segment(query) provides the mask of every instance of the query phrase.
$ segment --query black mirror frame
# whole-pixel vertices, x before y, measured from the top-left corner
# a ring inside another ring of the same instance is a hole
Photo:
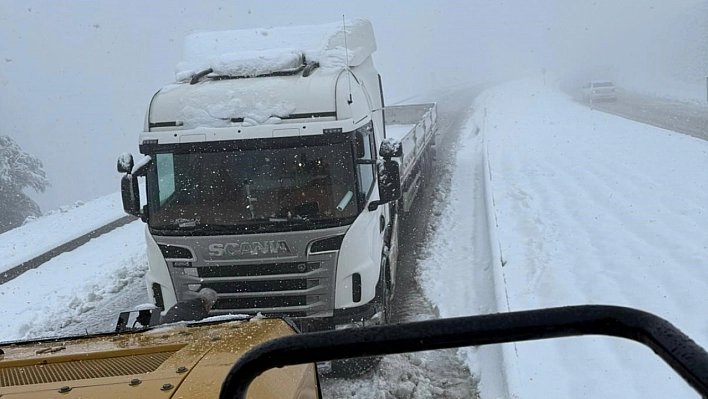
[[[124,211],[130,215],[142,218],[142,213],[140,207],[140,196],[137,176],[130,174],[125,174],[121,180],[121,192],[123,207]]]
[[[122,154],[118,161],[118,171],[125,170],[130,166],[130,171],[126,172],[121,181],[121,192],[123,207],[124,211],[128,214],[140,218],[143,222],[147,222],[148,216],[148,210],[147,205],[141,208],[140,205],[140,192],[138,182],[138,177],[145,176],[153,162],[152,158],[147,156],[136,168],[131,154]],[[130,159],[121,159],[125,157]]]
[[[383,160],[379,165],[379,201],[382,203],[387,203],[398,200],[401,196],[401,191],[400,170],[398,162],[391,160]]]
[[[369,211],[373,211],[377,209],[379,205],[389,203],[400,199],[402,192],[400,176],[400,168],[398,162],[387,159],[378,161],[378,182],[379,200],[370,202],[368,209]]]

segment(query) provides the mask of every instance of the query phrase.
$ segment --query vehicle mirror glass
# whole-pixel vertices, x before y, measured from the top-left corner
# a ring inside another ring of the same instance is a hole
[[[386,160],[379,163],[379,191],[380,203],[386,203],[398,200],[401,196],[401,191],[400,172],[398,162],[390,160]]]
[[[138,183],[138,178],[130,174],[125,174],[121,180],[121,192],[124,211],[129,214],[140,218],[140,199]]]

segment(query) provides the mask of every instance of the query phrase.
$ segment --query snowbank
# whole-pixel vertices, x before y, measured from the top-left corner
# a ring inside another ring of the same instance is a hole
[[[442,317],[448,317],[581,304],[609,304],[639,308],[668,319],[703,346],[708,348],[708,324],[701,312],[708,304],[708,251],[708,236],[704,235],[708,220],[708,142],[591,110],[533,79],[510,83],[488,90],[476,99],[473,116],[463,131],[449,193],[436,204],[435,234],[425,250],[418,277],[421,286]],[[634,342],[605,337],[584,337],[460,349],[460,354],[479,379],[482,398],[643,398],[698,397],[690,387],[646,347]]]
[[[95,239],[73,251],[57,256],[38,268],[27,272],[2,285],[0,291],[0,341],[5,341],[112,331],[120,311],[132,309],[135,304],[144,302],[147,296],[144,284],[144,276],[147,270],[147,260],[145,252],[144,223],[136,221]],[[137,302],[131,304],[132,297],[139,298]],[[138,292],[129,294],[129,289]]]
[[[125,216],[119,192],[85,203],[78,203],[73,207],[63,207],[59,210],[48,214],[22,226],[4,233],[0,235],[0,273],[38,256],[50,250]]]
[[[708,224],[708,142],[594,111],[531,79],[507,84],[489,91],[476,100],[477,119],[481,119],[488,147],[491,187],[503,268],[502,285],[496,288],[507,295],[496,305],[514,310],[581,304],[609,304],[636,307],[668,319],[703,346],[708,348],[708,324],[700,310],[708,307],[708,255],[705,228]],[[648,349],[636,343],[613,338],[587,337],[515,344],[504,359],[510,396],[522,398],[562,397],[569,398],[643,398],[696,397],[695,392]]]
[[[471,117],[463,128],[450,185],[450,191],[445,195],[438,194],[434,208],[439,216],[434,226],[435,233],[430,243],[424,248],[419,268],[418,280],[427,298],[437,307],[440,317],[445,318],[494,313],[508,310],[505,303],[502,307],[503,285],[499,274],[494,270],[500,263],[498,242],[495,237],[495,221],[490,219],[491,195],[487,190],[489,186],[484,143],[477,118]],[[502,366],[503,346],[485,346],[478,348],[462,348],[459,352],[466,364],[479,380],[479,390],[483,398],[505,398],[509,396],[506,384],[505,370]]]

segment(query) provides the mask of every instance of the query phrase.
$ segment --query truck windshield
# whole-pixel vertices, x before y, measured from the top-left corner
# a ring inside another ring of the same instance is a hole
[[[337,143],[266,148],[259,146],[249,149],[242,148],[194,151],[180,151],[153,154],[155,164],[148,176],[148,201],[150,209],[149,224],[151,228],[163,230],[190,230],[211,233],[280,231],[284,229],[320,227],[350,223],[358,213],[356,177],[354,172],[353,151],[351,140]]]

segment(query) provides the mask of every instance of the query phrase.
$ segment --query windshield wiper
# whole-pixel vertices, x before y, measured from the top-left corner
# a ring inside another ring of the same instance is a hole
[[[308,64],[301,64],[297,67],[255,75],[218,75],[208,77],[213,80],[243,79],[248,78],[277,77],[278,76],[289,76],[298,74],[303,71],[303,77],[308,77],[314,70],[320,66],[318,62],[312,62]],[[212,68],[209,68],[193,75],[190,81],[190,86],[198,83],[201,79],[214,72]]]
[[[204,77],[209,74],[213,72],[213,71],[214,70],[211,68],[204,70],[192,76],[192,77],[190,81],[190,85],[193,85],[197,83]]]

